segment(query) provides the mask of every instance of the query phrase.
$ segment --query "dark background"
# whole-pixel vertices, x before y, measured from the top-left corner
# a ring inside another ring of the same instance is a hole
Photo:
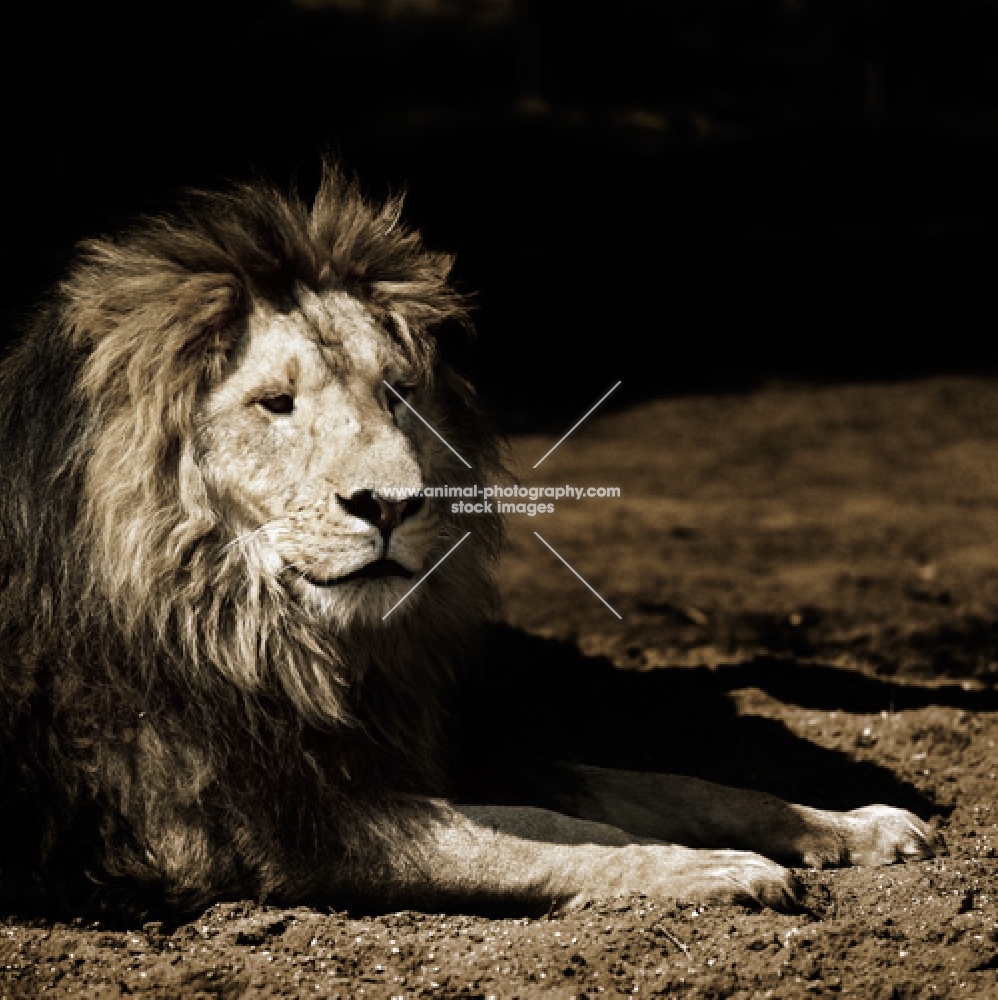
[[[458,283],[478,294],[479,376],[509,428],[563,423],[623,378],[616,405],[651,394],[745,388],[771,378],[863,379],[995,370],[994,304],[998,257],[998,2],[994,0],[430,0],[244,0],[214,3],[129,4],[7,3],[3,17],[3,336],[60,271],[75,240],[170,203],[182,188],[261,174],[311,195],[323,150],[337,154],[375,196],[407,186],[409,216],[434,246],[458,252]]]

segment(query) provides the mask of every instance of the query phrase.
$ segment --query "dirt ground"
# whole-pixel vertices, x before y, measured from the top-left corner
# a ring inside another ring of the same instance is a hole
[[[891,801],[935,818],[948,846],[944,856],[910,865],[803,873],[808,909],[792,916],[725,906],[618,900],[563,916],[502,919],[406,912],[369,918],[241,903],[214,906],[193,923],[171,931],[153,923],[128,930],[4,921],[0,926],[0,995],[5,997],[145,995],[155,997],[574,997],[672,995],[699,997],[997,997],[998,966],[998,383],[937,380],[889,387],[767,388],[750,395],[658,401],[590,420],[534,472],[530,469],[555,438],[526,436],[513,442],[522,483],[620,486],[620,499],[558,500],[553,514],[513,516],[502,576],[508,622],[542,652],[529,674],[542,690],[545,658],[576,657],[578,683],[562,674],[544,690],[565,708],[550,728],[579,755],[633,765],[673,763],[673,769],[780,792],[821,806]],[[620,622],[532,535],[537,530],[624,617]],[[576,694],[601,669],[605,678],[591,690],[583,719]],[[541,703],[524,689],[525,718]]]

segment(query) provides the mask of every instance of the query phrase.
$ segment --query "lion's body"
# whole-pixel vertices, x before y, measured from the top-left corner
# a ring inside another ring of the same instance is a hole
[[[253,475],[240,461],[267,440],[268,428],[251,413],[246,441],[195,448],[209,434],[236,433],[216,411],[209,386],[228,385],[226,352],[252,338],[255,315],[281,315],[291,324],[323,297],[348,300],[366,318],[394,317],[399,362],[426,366],[433,347],[423,329],[427,320],[461,318],[459,302],[445,283],[449,260],[428,253],[385,212],[370,210],[352,188],[330,173],[314,214],[269,192],[250,190],[200,203],[195,221],[156,222],[119,242],[92,244],[7,363],[0,377],[0,689],[3,783],[0,792],[0,898],[6,903],[40,898],[73,910],[138,889],[137,905],[150,905],[149,886],[186,911],[222,894],[279,892],[296,867],[353,850],[353,839],[372,842],[393,793],[438,791],[435,686],[468,653],[491,596],[482,553],[495,553],[496,526],[480,518],[466,525],[438,520],[408,569],[422,569],[468,529],[476,542],[457,552],[380,629],[346,607],[339,622],[294,594],[294,582],[269,575],[237,510],[231,485]],[[437,373],[432,404],[454,444],[473,460],[476,478],[491,470],[495,452],[461,383]],[[326,443],[326,459],[311,477],[344,494],[364,484],[364,437]],[[411,431],[410,474],[461,482],[465,466]],[[357,600],[381,614],[412,584],[397,577]],[[303,465],[260,487],[273,499],[308,478]],[[288,528],[313,556],[321,547],[301,524]],[[323,425],[350,411],[348,401],[332,399]],[[285,514],[300,520],[309,505],[298,496]],[[337,222],[335,243],[322,229]]]
[[[726,813],[712,787],[658,776],[583,774],[583,797],[565,805],[586,821],[535,810],[457,809],[434,797],[446,792],[439,715],[451,676],[475,657],[479,631],[495,602],[488,570],[501,533],[495,520],[386,498],[434,484],[484,484],[498,469],[496,443],[478,415],[472,390],[438,357],[431,327],[464,316],[447,282],[450,259],[431,253],[397,221],[398,205],[372,207],[331,169],[312,208],[263,187],[198,198],[186,214],[148,223],[119,240],[90,243],[0,371],[0,905],[51,913],[188,914],[221,897],[385,906],[553,903],[637,888],[675,895],[737,890],[777,903],[791,897],[787,872],[751,854],[718,857],[641,839],[723,840],[727,834],[791,858],[823,861],[927,851],[927,831],[906,814],[847,819],[756,797]],[[407,412],[410,392],[415,409],[441,430],[460,458]],[[712,813],[706,827],[688,819],[697,808]]]

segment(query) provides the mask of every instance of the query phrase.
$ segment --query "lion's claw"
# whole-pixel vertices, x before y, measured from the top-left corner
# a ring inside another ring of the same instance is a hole
[[[709,871],[707,876],[717,880],[716,885],[706,887],[706,898],[770,908],[782,912],[799,912],[802,907],[802,884],[796,875],[782,866],[760,855],[738,851],[720,851],[711,853],[728,856],[722,865]]]
[[[857,865],[882,865],[908,860],[919,860],[931,857],[944,846],[941,838],[931,825],[904,809],[883,805],[872,805],[853,810],[843,815],[849,863]]]

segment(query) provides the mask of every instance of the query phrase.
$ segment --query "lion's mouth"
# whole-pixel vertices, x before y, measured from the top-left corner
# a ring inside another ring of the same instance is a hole
[[[362,580],[375,580],[396,577],[404,579],[411,579],[415,574],[394,560],[382,558],[367,564],[359,569],[342,576],[328,579],[317,579],[306,573],[302,574],[307,581],[317,587],[330,587]]]

